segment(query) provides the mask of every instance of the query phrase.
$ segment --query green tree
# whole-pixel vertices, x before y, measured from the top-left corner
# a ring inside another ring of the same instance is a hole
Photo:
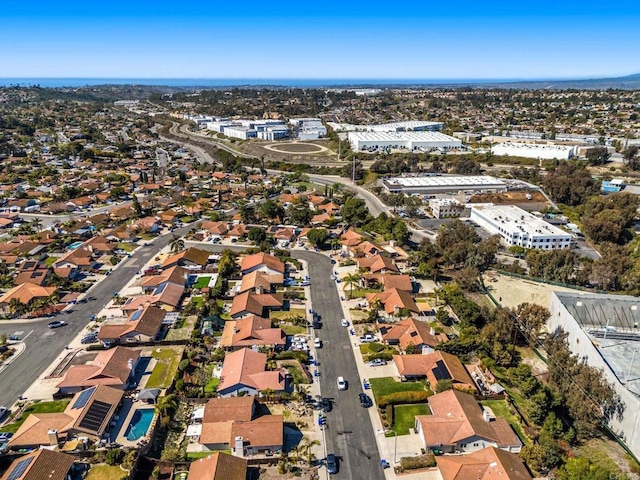
[[[603,165],[607,163],[611,155],[606,147],[599,146],[597,147],[589,148],[586,152],[585,156],[587,160],[590,165]]]
[[[449,390],[453,389],[453,381],[450,379],[439,379],[436,385],[436,393],[440,393]]]
[[[264,241],[267,237],[266,233],[263,228],[257,227],[252,227],[248,232],[247,236],[250,241],[257,245]]]
[[[349,198],[342,208],[342,216],[345,221],[350,224],[357,227],[363,225],[366,221],[368,214],[369,214],[368,209],[364,200],[356,198]]]
[[[161,425],[165,428],[169,424],[172,416],[178,408],[178,400],[176,396],[172,394],[159,398],[156,404],[155,409],[159,416]]]
[[[350,291],[349,292],[349,298],[353,298],[353,293],[354,287],[358,287],[362,278],[361,274],[356,273],[352,273],[345,276],[342,280],[345,287],[349,287]]]
[[[175,253],[180,252],[185,249],[185,243],[183,238],[178,236],[174,234],[171,239],[169,243],[170,249],[172,253]]]
[[[328,231],[323,228],[311,228],[307,233],[307,238],[311,244],[317,247],[324,245],[328,237]]]

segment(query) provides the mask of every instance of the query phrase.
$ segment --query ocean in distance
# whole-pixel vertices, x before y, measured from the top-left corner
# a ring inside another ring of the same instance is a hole
[[[458,85],[516,81],[520,80],[494,79],[347,79],[274,79],[246,78],[232,79],[180,78],[0,78],[0,87],[15,86],[37,86],[49,88],[76,87],[82,87],[102,85],[138,85],[184,87],[207,87],[211,88],[220,87],[247,86],[275,86],[308,88],[349,86],[354,87],[376,87],[394,85],[414,86],[419,85],[449,85],[454,84]]]

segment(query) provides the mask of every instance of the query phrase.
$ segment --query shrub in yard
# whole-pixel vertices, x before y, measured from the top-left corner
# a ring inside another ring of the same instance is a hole
[[[108,465],[113,466],[121,464],[125,457],[125,453],[123,450],[116,448],[117,449],[112,449],[107,452],[105,457],[105,461]]]
[[[407,391],[405,392],[397,392],[382,396],[378,399],[377,403],[380,408],[385,407],[388,405],[409,404],[425,403],[432,392],[425,391]]]
[[[370,343],[368,348],[370,352],[374,353],[378,353],[385,349],[385,346],[378,342],[373,342],[371,343]]]
[[[387,405],[385,408],[385,415],[390,425],[394,425],[394,406],[392,405]]]
[[[181,361],[178,366],[179,371],[183,372],[184,371],[186,370],[190,363],[188,359],[185,359]]]
[[[302,351],[284,351],[277,354],[275,358],[278,360],[284,360],[295,359],[305,364],[308,360],[308,354]]]
[[[427,455],[423,455],[412,457],[402,457],[400,461],[400,465],[403,470],[408,470],[426,468],[437,466],[436,465],[435,457],[432,453]]]
[[[379,353],[373,354],[368,357],[368,360],[378,359],[382,359],[387,361],[391,361],[393,357],[394,352],[389,351],[385,351]]]

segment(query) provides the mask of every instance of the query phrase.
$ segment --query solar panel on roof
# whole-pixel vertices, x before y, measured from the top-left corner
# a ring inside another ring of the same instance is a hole
[[[31,457],[26,459],[19,462],[7,478],[7,480],[16,480],[22,476],[32,461],[33,461],[34,457]]]
[[[139,319],[142,314],[143,310],[138,310],[134,312],[131,317],[131,321],[135,321]]]
[[[95,400],[89,408],[89,410],[79,424],[80,428],[84,428],[92,431],[97,432],[104,421],[108,413],[111,408],[110,404]]]
[[[447,380],[452,378],[446,366],[442,360],[440,360],[436,362],[436,366],[432,369],[432,371],[437,381],[438,380]]]
[[[89,400],[91,397],[96,387],[92,387],[88,389],[83,391],[82,391],[77,399],[74,403],[72,407],[72,409],[76,409],[83,408]]]

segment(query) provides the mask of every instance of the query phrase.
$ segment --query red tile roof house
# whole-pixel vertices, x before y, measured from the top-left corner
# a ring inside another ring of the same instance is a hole
[[[131,313],[127,322],[123,323],[106,323],[101,326],[98,334],[98,338],[104,345],[119,344],[124,344],[132,342],[152,342],[156,340],[162,327],[162,323],[167,313],[165,310],[154,306],[147,306]]]
[[[478,404],[473,396],[453,389],[429,397],[428,404],[432,415],[420,415],[415,417],[415,428],[421,439],[424,447],[427,452],[437,449],[446,453],[471,453],[487,447],[496,447],[512,453],[519,453],[523,444],[504,418],[496,418],[488,407],[482,407]]]
[[[206,241],[220,240],[224,239],[229,230],[227,223],[223,222],[213,222],[207,229],[206,236]]]
[[[277,243],[280,248],[284,248],[288,247],[293,240],[295,236],[295,231],[290,228],[282,228],[277,230],[273,236]]]
[[[393,260],[388,257],[377,255],[373,256],[360,258],[357,261],[359,268],[368,269],[370,273],[397,273],[399,272],[398,268]]]
[[[24,283],[10,289],[1,296],[0,297],[0,312],[4,315],[9,315],[13,314],[12,309],[12,300],[16,300],[25,305],[29,305],[37,299],[42,298],[47,298],[53,295],[57,291],[56,287],[45,287],[29,283]]]
[[[369,288],[379,286],[385,289],[390,289],[397,288],[397,289],[409,292],[413,292],[414,289],[413,284],[409,275],[399,274],[365,274],[362,278],[363,286]]]
[[[174,266],[166,269],[157,275],[146,275],[142,278],[140,284],[140,285],[144,294],[151,293],[158,287],[166,283],[172,283],[184,287],[187,283],[189,272],[186,268],[181,267],[175,264]]]
[[[518,455],[493,447],[488,447],[466,455],[458,455],[436,456],[436,462],[443,480],[534,480]]]
[[[122,390],[126,388],[130,376],[134,374],[140,357],[140,351],[118,346],[110,350],[102,351],[91,361],[84,365],[73,365],[67,371],[62,381],[57,384],[60,393],[64,395],[72,394],[89,387],[99,385],[105,385]]]
[[[238,241],[242,238],[247,235],[248,231],[247,227],[243,224],[239,224],[237,225],[236,225],[229,231],[227,235],[229,239]]]
[[[283,392],[292,390],[286,369],[280,369],[266,372],[267,355],[247,348],[243,348],[225,356],[218,388],[218,396],[225,397],[243,395],[250,395],[254,396],[265,390],[270,390],[274,392]]]
[[[23,456],[21,456],[14,460],[0,480],[68,480],[73,469],[75,458],[71,455],[46,449],[40,449]]]
[[[189,270],[202,270],[207,264],[211,252],[193,247],[191,247],[183,251],[169,257],[162,263],[162,268],[165,269],[178,265]]]
[[[87,389],[76,394],[63,412],[55,413],[40,413],[30,414],[14,435],[9,442],[9,448],[13,450],[36,448],[42,446],[57,447],[62,443],[75,437],[87,437],[94,441],[100,439],[108,430],[111,421],[119,408],[124,392],[108,386],[98,385]],[[49,477],[39,477],[45,479]]]
[[[209,456],[194,461],[190,464],[188,477],[193,479],[204,480],[247,480],[247,460],[226,453],[216,452]]]
[[[241,283],[239,286],[238,293],[241,293],[250,290],[256,293],[272,293],[277,286],[282,286],[284,282],[284,276],[281,274],[268,274],[258,270],[257,270],[243,276]]]
[[[238,320],[230,320],[225,322],[220,344],[223,348],[235,350],[246,347],[263,346],[276,349],[281,349],[285,347],[286,343],[286,336],[283,330],[279,328],[273,328],[271,320],[256,316],[251,316]]]
[[[278,258],[272,255],[262,252],[246,256],[242,259],[240,267],[242,275],[245,275],[254,271],[259,270],[265,273],[272,274],[285,274],[285,264]]]
[[[392,345],[399,345],[404,352],[410,344],[422,350],[432,349],[437,345],[448,340],[444,333],[436,333],[434,329],[427,323],[413,318],[409,318],[390,325],[380,325],[380,331],[383,342]]]
[[[282,310],[284,302],[282,294],[272,294],[268,293],[262,294],[257,294],[250,291],[246,291],[233,297],[230,313],[231,318],[237,319],[251,315],[255,315],[263,317],[268,317],[271,310]]]
[[[367,301],[370,306],[379,303],[381,308],[386,314],[388,316],[398,315],[401,310],[407,310],[411,314],[419,315],[421,313],[420,309],[414,300],[410,292],[396,288],[392,288],[381,292],[373,293],[369,293],[365,295]],[[431,309],[429,306],[428,308],[429,312]]]
[[[412,379],[418,379],[427,378],[432,390],[436,392],[436,387],[439,380],[451,380],[454,388],[462,390],[475,391],[476,389],[473,381],[470,375],[458,357],[441,351],[437,351],[427,354],[393,355],[393,359],[399,375],[403,380]]]
[[[283,449],[284,441],[284,421],[282,415],[269,415],[257,416],[258,404],[254,397],[245,396],[236,398],[212,398],[206,403],[199,442],[207,450],[232,450],[234,455],[238,457],[246,457],[250,455],[272,453]]]

